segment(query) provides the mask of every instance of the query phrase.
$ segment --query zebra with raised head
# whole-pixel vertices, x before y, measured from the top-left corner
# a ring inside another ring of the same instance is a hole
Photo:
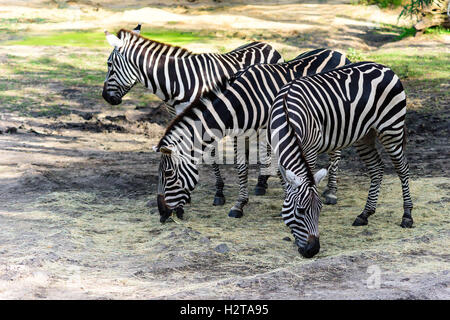
[[[180,113],[206,93],[220,86],[239,70],[249,65],[261,63],[278,63],[283,61],[281,55],[267,43],[253,42],[242,46],[230,52],[224,54],[210,53],[195,54],[183,48],[148,39],[140,35],[141,26],[140,24],[132,31],[121,29],[116,36],[105,31],[107,40],[114,48],[107,61],[108,70],[103,89],[103,98],[112,105],[120,104],[124,95],[138,82],[142,84],[164,101],[168,112],[173,116]],[[226,202],[223,192],[224,183],[217,164],[212,163],[213,170],[216,178],[216,192],[213,205],[222,205]],[[266,185],[256,185],[257,194],[264,194]]]
[[[405,92],[397,75],[390,68],[371,62],[360,62],[330,71],[294,80],[281,89],[271,108],[267,135],[273,151],[278,157],[278,166],[286,189],[282,212],[283,220],[291,229],[301,254],[306,257],[311,257],[320,251],[318,221],[322,204],[318,195],[316,186],[326,173],[326,168],[313,175],[313,171],[318,154],[338,150],[353,145],[368,168],[371,181],[367,202],[362,212],[354,221],[353,226],[367,225],[369,215],[374,215],[383,172],[383,165],[375,144],[377,138],[381,142],[392,161],[402,184],[404,210],[401,227],[412,227],[413,221],[411,213],[413,206],[409,189],[409,166],[405,156],[406,131],[405,126],[406,102]]]
[[[191,193],[198,181],[197,163],[202,159],[208,147],[215,146],[224,136],[241,137],[249,133],[265,131],[269,116],[269,110],[274,98],[281,87],[293,79],[323,71],[333,69],[349,62],[343,54],[332,50],[318,49],[302,54],[297,58],[285,63],[275,64],[262,64],[250,66],[238,73],[227,83],[221,89],[210,92],[196,103],[187,108],[170,124],[155,150],[162,153],[159,172],[160,176],[158,203],[163,222],[174,210],[181,216],[183,206],[189,201]],[[244,148],[235,149],[237,159],[236,166],[238,170],[240,186],[238,199],[229,212],[229,216],[239,218],[243,215],[243,207],[248,201],[248,161],[246,157]],[[268,176],[264,176],[264,184]]]

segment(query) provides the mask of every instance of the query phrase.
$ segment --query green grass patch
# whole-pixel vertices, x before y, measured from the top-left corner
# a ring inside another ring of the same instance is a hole
[[[439,26],[435,27],[427,28],[424,32],[424,34],[439,35],[450,35],[450,29]]]
[[[374,61],[391,67],[397,74],[401,78],[408,78],[435,79],[439,78],[444,79],[449,77],[450,73],[450,54],[442,52],[430,53],[431,52],[422,53],[418,50],[413,50],[417,52],[411,52],[392,50],[394,51],[381,51],[367,54],[368,60]]]
[[[416,32],[416,29],[413,27],[409,28],[402,28],[403,30],[398,37],[398,40],[400,40],[407,37],[414,36],[415,36]]]
[[[103,32],[90,30],[88,31],[62,32],[45,35],[29,36],[20,40],[10,41],[5,44],[9,45],[49,46],[88,47],[103,47],[108,45]],[[204,43],[208,42],[214,38],[213,35],[187,31],[181,31],[162,29],[157,29],[150,32],[142,32],[141,34],[145,37],[154,40],[175,45],[185,45],[193,42],[198,43]]]
[[[352,0],[351,3],[355,5],[376,5],[381,8],[393,8],[401,6],[405,1],[406,0]]]
[[[50,22],[49,21],[49,19],[39,18],[27,18],[22,17],[18,18],[0,18],[0,25],[7,24],[27,23],[41,24]]]
[[[353,48],[349,48],[346,53],[348,58],[353,62],[366,61],[373,61],[388,66],[393,69],[399,77],[403,79],[408,78],[419,79],[442,79],[450,77],[450,54],[444,52],[440,50],[436,50],[436,52],[422,52],[418,49],[402,50],[391,50],[393,49],[380,50],[372,52],[364,52]]]

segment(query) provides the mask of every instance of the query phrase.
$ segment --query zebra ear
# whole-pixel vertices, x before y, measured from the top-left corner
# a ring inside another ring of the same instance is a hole
[[[284,180],[291,185],[296,188],[302,184],[303,180],[302,178],[298,177],[295,173],[290,170],[287,170],[282,166],[280,164],[279,169],[281,174]]]
[[[328,171],[327,169],[323,168],[314,174],[314,176],[315,184],[318,185],[323,179],[327,175]]]
[[[105,35],[107,40],[110,45],[116,48],[119,48],[123,46],[123,40],[120,39],[116,36],[110,33],[106,30],[104,30]]]
[[[138,23],[138,24],[133,30],[133,32],[139,35],[141,30],[141,27],[142,23]]]

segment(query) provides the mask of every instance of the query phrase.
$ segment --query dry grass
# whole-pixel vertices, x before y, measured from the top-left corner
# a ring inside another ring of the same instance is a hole
[[[75,22],[64,18],[75,9],[7,7],[0,13],[0,40],[22,41],[25,36],[39,36],[66,41],[62,31],[76,33],[80,42],[84,33],[93,35],[84,45],[42,46],[0,45],[1,90],[0,130],[12,126],[18,128],[18,135],[0,134],[0,225],[0,298],[48,298],[250,298],[254,299],[331,298],[447,298],[450,235],[448,162],[443,158],[446,148],[445,129],[431,131],[424,119],[417,117],[408,154],[411,158],[415,229],[399,228],[402,212],[400,181],[388,170],[383,183],[377,212],[366,227],[356,228],[350,225],[364,207],[369,181],[359,170],[353,153],[345,154],[339,184],[339,205],[324,207],[320,218],[321,252],[312,260],[302,259],[292,241],[283,241],[291,234],[278,215],[282,201],[282,193],[277,179],[271,178],[268,194],[263,197],[251,196],[242,219],[228,219],[227,214],[237,193],[237,177],[233,167],[224,168],[227,203],[224,207],[212,207],[214,180],[209,167],[202,167],[200,184],[192,194],[192,205],[186,208],[186,220],[160,224],[156,208],[147,204],[155,197],[158,157],[151,149],[163,132],[163,126],[137,121],[145,112],[135,106],[153,108],[158,103],[141,87],[134,88],[119,108],[106,105],[100,94],[109,49],[105,42],[99,49],[95,34],[106,26],[112,30],[132,25],[147,12],[144,28],[157,27],[173,32],[169,36],[185,30],[193,30],[188,49],[202,51],[226,51],[256,38],[276,45],[287,60],[312,47],[326,46],[392,66],[405,82],[410,104],[419,115],[435,112],[434,124],[442,126],[448,94],[442,82],[449,72],[446,62],[449,54],[443,37],[426,39],[416,51],[411,51],[410,45],[418,45],[418,40],[405,39],[375,51],[368,51],[380,44],[365,35],[370,32],[376,39],[379,24],[394,24],[397,12],[388,10],[376,17],[374,8],[333,4],[323,11],[309,4],[271,6],[179,7],[124,11],[108,1],[100,10],[82,6]],[[386,278],[380,291],[367,290],[367,267],[379,264]],[[111,121],[106,116],[125,116],[125,120]],[[81,112],[92,112],[92,120],[83,119]],[[227,244],[228,251],[220,254],[216,247]],[[252,168],[250,186],[255,185],[256,171]],[[399,33],[401,28],[389,27],[389,33]],[[206,24],[212,16],[215,24]]]

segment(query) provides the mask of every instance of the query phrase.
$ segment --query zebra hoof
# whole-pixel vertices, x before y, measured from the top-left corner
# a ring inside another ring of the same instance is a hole
[[[225,197],[223,196],[215,196],[214,198],[213,205],[216,206],[221,206],[225,204]]]
[[[266,188],[257,185],[256,187],[255,185],[254,194],[257,196],[262,196],[266,194]]]
[[[228,215],[229,217],[236,218],[241,218],[243,216],[243,212],[238,210],[231,209]]]
[[[400,225],[402,228],[412,228],[413,226],[413,221],[412,217],[404,217],[403,216],[402,221]]]
[[[368,224],[368,220],[369,219],[358,216],[353,223],[352,226],[363,226]]]
[[[178,219],[183,220],[184,210],[183,208],[177,208],[175,212]]]
[[[332,194],[328,194],[324,195],[325,199],[324,203],[327,205],[333,205],[337,204],[337,199],[336,195]]]

